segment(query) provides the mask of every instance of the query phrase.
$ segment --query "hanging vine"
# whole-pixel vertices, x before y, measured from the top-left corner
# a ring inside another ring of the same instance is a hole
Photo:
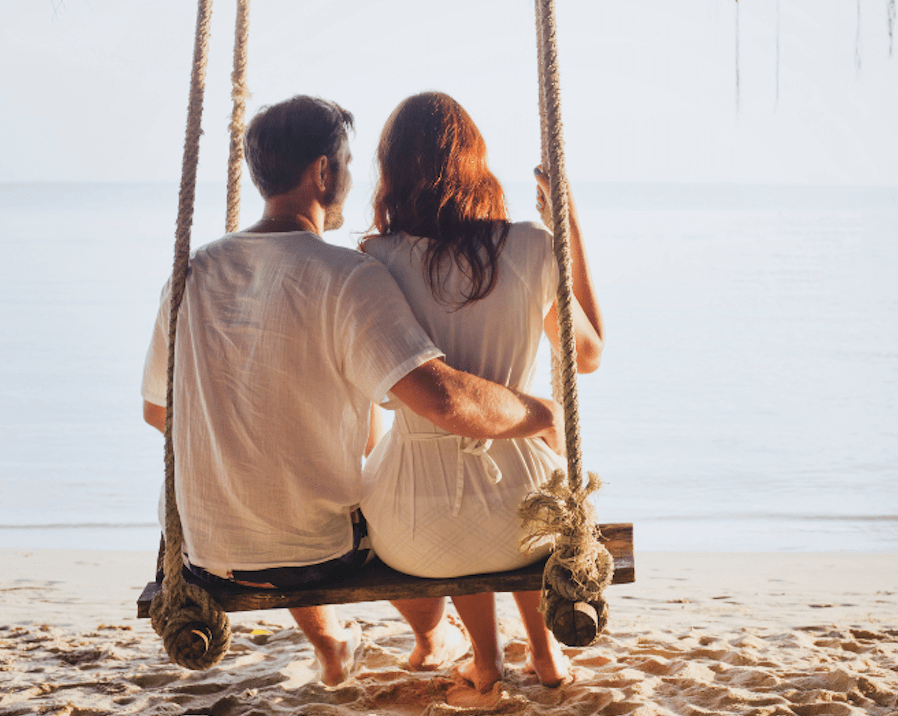
[[[736,0],[735,25],[735,78],[736,88],[736,110],[738,113],[740,101],[740,77],[739,54],[739,5],[738,0]]]
[[[779,108],[780,100],[780,0],[776,0],[776,101],[773,106],[774,112],[778,106]]]
[[[889,56],[893,57],[893,31],[896,18],[896,0],[888,0],[888,7],[887,5],[888,16],[889,52]]]
[[[780,91],[781,37],[781,0],[776,0],[775,41],[775,102],[774,109],[778,108]],[[739,0],[735,0],[735,101],[737,114],[740,108],[740,13]],[[894,38],[896,22],[898,18],[896,7],[898,0],[886,0],[887,8],[887,25],[889,40],[889,58],[894,56]],[[860,73],[862,65],[861,30],[861,0],[856,0],[856,17],[854,61],[856,72]]]

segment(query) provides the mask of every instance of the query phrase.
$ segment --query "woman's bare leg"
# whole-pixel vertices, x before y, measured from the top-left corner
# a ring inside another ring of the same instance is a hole
[[[468,651],[468,641],[464,634],[454,625],[450,623],[445,614],[445,599],[440,597],[415,599],[393,600],[391,603],[409,624],[414,634],[416,642],[415,648],[409,658],[409,666],[416,671],[427,671],[440,669],[455,661]]]
[[[494,595],[490,593],[452,597],[455,607],[471,638],[473,650],[473,659],[457,669],[457,673],[472,684],[481,693],[488,691],[502,676],[502,666],[503,660],[497,632],[497,627]]]
[[[296,608],[290,609],[291,614],[313,646],[319,665],[319,678],[325,685],[334,686],[348,679],[353,665],[354,653],[360,639],[360,631],[355,624],[355,630],[342,626],[336,618],[336,609],[331,605]]]
[[[569,675],[569,661],[562,653],[560,646],[554,636],[545,625],[544,618],[538,610],[540,599],[540,591],[515,592],[513,595],[518,607],[528,638],[530,654],[530,666],[544,686],[553,687],[561,685]]]

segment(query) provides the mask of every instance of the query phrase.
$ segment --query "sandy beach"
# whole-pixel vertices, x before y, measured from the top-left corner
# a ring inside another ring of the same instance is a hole
[[[403,662],[412,645],[411,633],[388,603],[340,606],[341,619],[358,622],[364,631],[353,679],[333,689],[317,684],[312,649],[284,611],[232,614],[233,645],[221,664],[205,672],[190,672],[170,663],[148,621],[135,618],[135,600],[154,567],[155,555],[151,552],[4,550],[0,594],[0,715],[100,716],[107,714],[204,714],[210,716],[288,714],[348,716],[352,714],[633,714],[716,714],[830,716],[854,714],[895,715],[898,706],[898,555],[829,553],[825,554],[637,553],[637,583],[610,588],[611,621],[607,633],[591,648],[565,650],[572,663],[573,681],[557,689],[545,688],[523,670],[526,657],[524,633],[510,598],[500,596],[500,616],[508,675],[488,694],[478,695],[449,672],[412,673]]]

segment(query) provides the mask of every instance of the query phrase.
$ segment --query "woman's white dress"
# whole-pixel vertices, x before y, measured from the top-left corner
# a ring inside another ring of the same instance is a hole
[[[382,560],[397,570],[422,577],[449,577],[519,568],[546,554],[548,547],[527,555],[518,550],[522,532],[517,512],[522,499],[565,463],[539,439],[476,441],[446,433],[395,400],[387,406],[396,409],[394,425],[369,456],[364,469],[365,497],[361,504],[375,551]],[[370,240],[365,250],[386,266],[403,291],[419,323],[445,355],[449,365],[525,392],[530,391],[544,318],[555,299],[558,275],[550,234],[538,223],[512,223],[498,265],[498,282],[487,297],[457,309],[434,299],[422,265],[427,239],[417,242],[405,234]],[[468,283],[455,266],[444,275],[448,295],[458,297]]]

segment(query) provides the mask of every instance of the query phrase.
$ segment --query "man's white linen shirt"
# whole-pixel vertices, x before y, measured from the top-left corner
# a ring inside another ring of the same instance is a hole
[[[421,364],[442,355],[418,324],[390,273],[377,261],[361,253],[329,244],[310,231],[272,234],[235,233],[198,249],[191,259],[185,294],[178,318],[173,429],[176,464],[176,495],[183,525],[184,546],[192,563],[217,572],[312,564],[341,556],[352,548],[351,512],[363,492],[361,467],[372,402],[380,404],[394,384]],[[145,365],[141,394],[149,403],[165,405],[170,289],[166,284]]]

